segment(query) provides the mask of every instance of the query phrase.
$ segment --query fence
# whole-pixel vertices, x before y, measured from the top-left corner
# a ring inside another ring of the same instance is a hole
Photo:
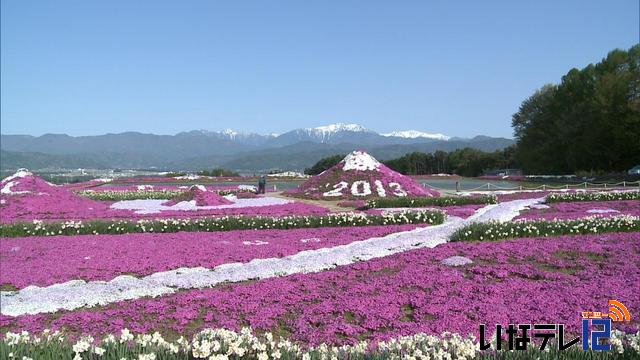
[[[577,189],[582,189],[595,188],[599,189],[616,188],[623,188],[638,187],[640,190],[640,181],[627,182],[626,180],[618,183],[596,183],[584,182],[576,184],[572,184],[556,185],[558,186],[544,184],[532,187],[525,186],[505,187],[496,185],[491,183],[487,183],[477,187],[469,189],[460,189],[457,184],[455,191],[478,191],[482,190],[489,191],[512,190],[558,190],[563,189],[567,190],[572,188]],[[436,187],[428,184],[423,184],[423,186],[442,191],[449,190],[455,190]]]

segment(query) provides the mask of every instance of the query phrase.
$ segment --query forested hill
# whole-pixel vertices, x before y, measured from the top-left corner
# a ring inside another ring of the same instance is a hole
[[[524,101],[517,112],[513,115],[512,124],[517,142],[516,155],[521,167],[530,173],[559,174],[582,172],[608,172],[623,171],[640,164],[640,44],[626,50],[613,50],[599,63],[589,65],[581,69],[571,69],[561,80],[559,84],[547,84]]]

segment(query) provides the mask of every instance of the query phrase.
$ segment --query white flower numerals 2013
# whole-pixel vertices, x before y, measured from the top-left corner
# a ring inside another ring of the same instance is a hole
[[[359,180],[352,183],[350,188],[352,196],[367,196],[372,194],[371,185],[369,181]],[[333,189],[322,194],[327,197],[336,197],[343,196],[343,190],[349,187],[348,183],[342,180],[340,183],[333,185]],[[390,192],[393,196],[402,197],[408,196],[406,192],[399,183],[391,182],[388,185],[391,191]],[[374,183],[377,194],[380,197],[387,197],[387,191],[384,187],[383,183],[379,180],[375,180]]]

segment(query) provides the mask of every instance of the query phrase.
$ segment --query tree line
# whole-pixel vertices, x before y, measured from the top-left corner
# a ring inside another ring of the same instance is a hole
[[[479,176],[491,169],[501,169],[518,167],[515,157],[515,147],[511,146],[494,152],[486,152],[471,148],[458,149],[450,152],[438,151],[431,153],[417,152],[409,153],[399,158],[381,161],[390,168],[403,174],[410,175],[423,175],[443,173],[449,174],[453,173],[468,177]],[[325,157],[309,168],[305,169],[305,174],[316,175],[335,165],[346,156],[341,154]]]
[[[640,44],[628,50],[613,50],[599,63],[588,65],[581,69],[573,69],[563,76],[560,83],[545,85],[524,101],[511,120],[517,142],[516,149],[516,158],[527,173],[549,174],[600,173],[620,172],[640,164]]]

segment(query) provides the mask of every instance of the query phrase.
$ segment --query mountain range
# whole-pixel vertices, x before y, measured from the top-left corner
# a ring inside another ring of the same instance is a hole
[[[221,167],[242,172],[259,172],[273,169],[286,170],[300,170],[313,164],[322,157],[362,149],[381,159],[394,158],[413,151],[432,152],[438,150],[450,151],[458,148],[469,147],[485,151],[494,151],[513,144],[513,139],[478,136],[468,139],[452,137],[413,130],[397,131],[381,134],[357,124],[345,124],[339,123],[320,127],[297,129],[281,134],[264,135],[238,132],[228,129],[220,131],[197,130],[170,135],[159,135],[130,132],[92,136],[71,136],[64,134],[46,134],[38,137],[27,135],[0,135],[0,168],[5,170],[23,167],[31,169],[113,168],[179,170],[195,170]]]

